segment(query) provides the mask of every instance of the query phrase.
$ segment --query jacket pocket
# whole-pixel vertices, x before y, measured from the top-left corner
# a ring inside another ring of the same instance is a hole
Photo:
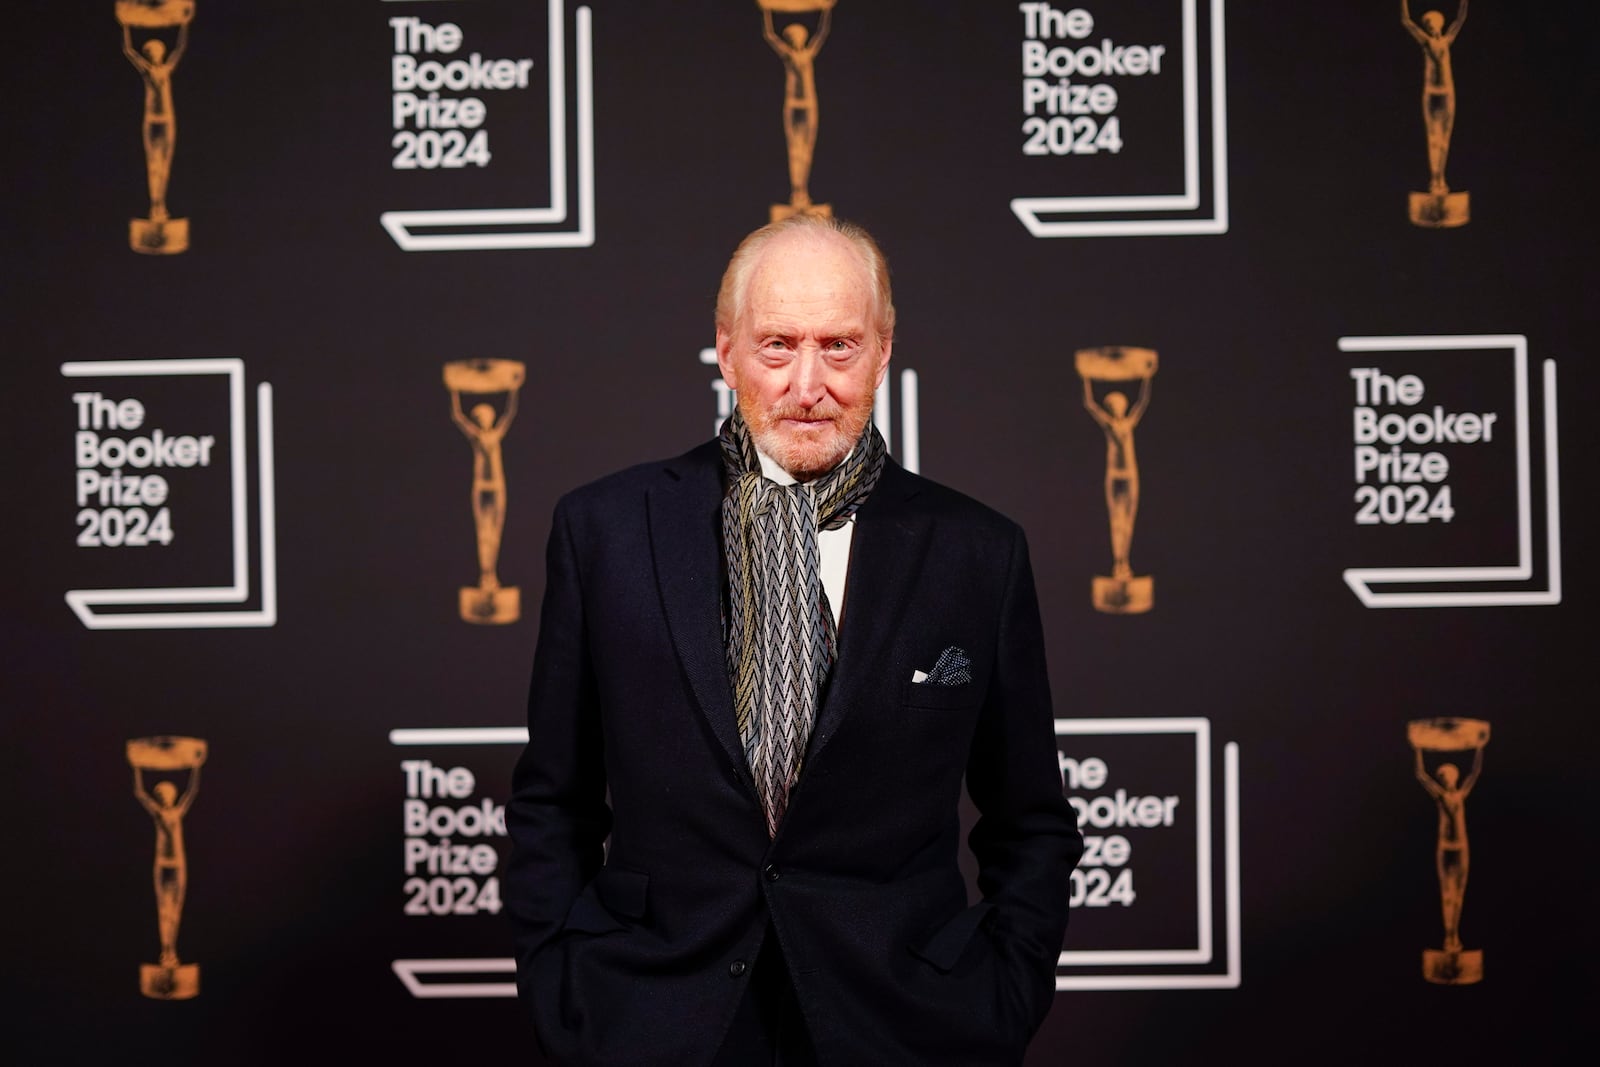
[[[947,974],[954,970],[971,938],[995,905],[989,901],[981,901],[958,913],[920,942],[909,947],[911,952],[941,972]]]
[[[610,867],[602,867],[596,876],[574,901],[564,923],[564,930],[596,934],[603,934],[626,929],[628,920],[639,920],[645,916],[649,876],[645,873]]]

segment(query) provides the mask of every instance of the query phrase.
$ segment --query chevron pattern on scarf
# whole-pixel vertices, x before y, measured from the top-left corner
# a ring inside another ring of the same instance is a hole
[[[722,533],[728,576],[727,658],[740,737],[765,811],[769,834],[775,836],[800,770],[822,692],[838,649],[835,622],[820,579],[819,530],[840,528],[869,495],[880,476],[887,448],[870,421],[850,455],[831,472],[809,483],[783,486],[762,476],[758,453],[743,418],[736,410],[719,433],[728,483],[722,506]]]

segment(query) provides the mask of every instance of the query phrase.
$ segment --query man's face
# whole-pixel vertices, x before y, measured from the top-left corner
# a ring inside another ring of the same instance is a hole
[[[716,345],[719,367],[728,386],[736,391],[739,409],[759,448],[800,481],[827,473],[847,455],[870,419],[875,390],[886,373],[892,342],[877,342],[874,290],[869,273],[851,243],[835,234],[799,231],[777,236],[763,248],[748,280],[742,314],[731,331],[717,330]]]

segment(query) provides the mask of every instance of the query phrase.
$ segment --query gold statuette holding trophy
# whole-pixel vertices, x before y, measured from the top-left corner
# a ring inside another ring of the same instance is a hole
[[[1107,446],[1104,486],[1113,557],[1112,574],[1093,577],[1092,602],[1096,610],[1117,615],[1147,612],[1153,605],[1153,576],[1136,576],[1131,569],[1130,553],[1139,501],[1140,477],[1134,446],[1134,432],[1148,404],[1152,380],[1158,365],[1157,353],[1152,349],[1113,346],[1078,350],[1075,355],[1075,369],[1083,381],[1083,405],[1105,434]],[[1124,389],[1136,381],[1139,387],[1137,398],[1131,401]]]
[[[1422,49],[1424,60],[1422,107],[1430,171],[1430,184],[1427,192],[1411,192],[1409,196],[1409,217],[1414,225],[1429,228],[1449,228],[1465,225],[1470,219],[1469,193],[1462,191],[1451,191],[1445,179],[1445,169],[1456,113],[1456,95],[1450,50],[1467,16],[1468,0],[1458,0],[1456,16],[1447,26],[1444,15],[1436,10],[1425,11],[1419,22],[1411,17],[1408,0],[1401,0],[1402,25]]]
[[[147,997],[166,1000],[191,999],[199,993],[200,968],[197,963],[181,963],[176,952],[177,936],[188,884],[188,862],[182,823],[198,792],[200,769],[207,756],[207,742],[198,738],[178,736],[154,736],[126,741],[126,757],[133,770],[134,794],[155,822],[156,836],[153,875],[160,943],[159,962],[140,965],[140,991]]]
[[[1459,932],[1469,868],[1469,850],[1464,803],[1481,773],[1483,752],[1490,735],[1490,723],[1480,719],[1443,717],[1409,721],[1407,735],[1415,755],[1415,775],[1426,792],[1434,799],[1439,817],[1434,858],[1439,884],[1444,936],[1441,949],[1424,949],[1422,963],[1425,980],[1438,984],[1459,985],[1480,982],[1483,976],[1483,951],[1464,949]],[[1464,773],[1459,762],[1470,751],[1472,764]],[[1438,762],[1430,769],[1425,754],[1432,753]]]
[[[122,29],[124,54],[140,75],[145,89],[142,129],[150,204],[149,217],[129,220],[129,240],[132,251],[149,254],[172,254],[186,251],[189,241],[188,219],[171,217],[166,203],[176,139],[176,122],[171,79],[186,47],[189,25],[195,14],[194,0],[115,0],[115,15]],[[139,30],[142,40],[135,46],[134,29]]]
[[[525,364],[504,358],[451,361],[444,366],[443,380],[452,397],[452,417],[472,446],[474,462],[471,498],[476,531],[480,584],[459,589],[459,613],[464,621],[483,624],[508,624],[520,618],[520,589],[500,585],[496,571],[506,513],[507,489],[501,444],[516,412],[518,394],[525,377]],[[462,394],[505,396],[500,410],[486,399],[464,410]]]
[[[764,38],[783,62],[785,73],[783,124],[786,139],[791,193],[789,203],[771,205],[769,221],[774,222],[795,214],[831,215],[831,205],[813,202],[808,189],[819,125],[819,109],[814,64],[828,34],[835,0],[756,0],[762,12]],[[817,16],[815,29],[798,19],[776,29],[774,13]]]

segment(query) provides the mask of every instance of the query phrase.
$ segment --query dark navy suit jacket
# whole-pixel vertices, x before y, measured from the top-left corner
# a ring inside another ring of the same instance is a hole
[[[722,631],[721,454],[713,441],[673,460],[635,467],[565,495],[555,509],[528,709],[529,742],[516,767],[506,820],[512,843],[504,900],[514,927],[519,990],[544,1052],[562,1064],[687,1066],[710,1061],[724,1036],[769,926],[776,934],[820,1061],[825,1064],[1016,1064],[1050,1006],[1081,837],[1061,787],[1039,613],[1026,543],[1020,527],[985,506],[889,462],[856,518],[837,653],[803,767],[776,839],[770,839],[737,731]],[[968,842],[977,861],[980,901],[971,905],[958,861],[962,781],[979,815]],[[954,686],[912,682],[952,645],[971,658],[972,681]]]

